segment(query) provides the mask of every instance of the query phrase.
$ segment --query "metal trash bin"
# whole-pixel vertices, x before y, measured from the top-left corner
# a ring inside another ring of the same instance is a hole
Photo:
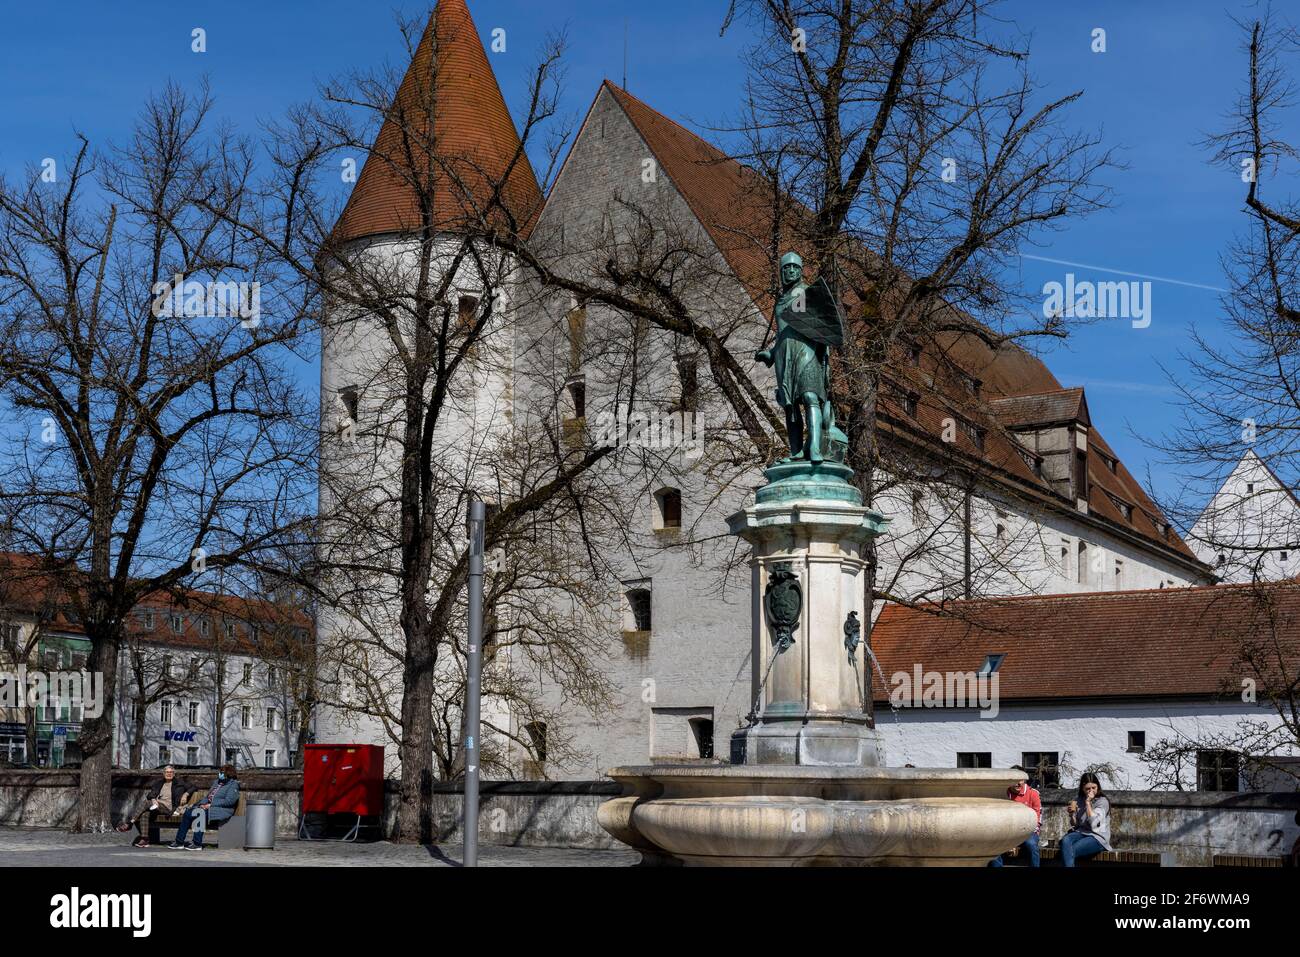
[[[245,809],[246,828],[244,849],[274,849],[276,830],[276,802],[272,800],[248,800]]]

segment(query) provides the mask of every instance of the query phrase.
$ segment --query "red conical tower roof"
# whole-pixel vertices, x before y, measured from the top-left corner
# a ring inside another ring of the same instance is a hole
[[[464,0],[439,0],[354,188],[333,232],[336,242],[384,233],[420,231],[424,223],[419,197],[432,197],[431,224],[435,230],[455,231],[478,218],[490,201],[493,185],[509,173],[503,193],[503,202],[522,226],[534,218],[542,203],[541,191],[527,157],[519,154],[519,136]],[[427,122],[432,114],[434,128],[430,136]]]

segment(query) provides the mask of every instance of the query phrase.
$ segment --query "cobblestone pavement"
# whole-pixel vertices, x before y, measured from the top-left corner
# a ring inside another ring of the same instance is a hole
[[[462,848],[458,845],[421,846],[401,845],[385,842],[349,844],[321,841],[278,840],[275,850],[254,850],[209,848],[196,852],[155,847],[140,849],[129,846],[133,834],[77,834],[51,829],[0,828],[0,867],[49,866],[97,867],[309,866],[316,867],[423,866],[461,866]],[[624,867],[636,864],[640,856],[631,850],[596,850],[480,845],[479,860],[482,866],[523,867]]]

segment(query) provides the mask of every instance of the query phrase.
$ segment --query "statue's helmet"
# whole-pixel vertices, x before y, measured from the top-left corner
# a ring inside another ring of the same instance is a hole
[[[786,266],[792,264],[797,265],[802,271],[803,265],[803,261],[797,252],[790,251],[784,254],[780,262],[780,266],[783,272]]]

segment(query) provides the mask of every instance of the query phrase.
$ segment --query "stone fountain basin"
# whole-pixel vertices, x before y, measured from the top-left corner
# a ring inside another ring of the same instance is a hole
[[[623,785],[625,794],[600,806],[597,821],[615,838],[641,851],[646,863],[663,864],[765,866],[983,866],[999,854],[1023,842],[1036,827],[1035,812],[1006,798],[1006,788],[1026,776],[1011,770],[771,766],[665,765],[615,768],[608,775]]]

